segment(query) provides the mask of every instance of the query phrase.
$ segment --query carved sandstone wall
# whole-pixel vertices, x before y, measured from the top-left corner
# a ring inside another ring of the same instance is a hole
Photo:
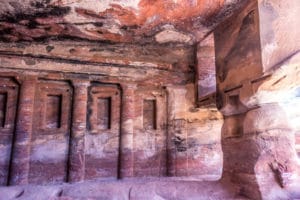
[[[114,64],[103,64],[104,57],[94,52],[88,54],[81,60],[79,52],[86,51],[82,46],[73,46],[73,51],[66,51],[62,54],[55,53],[60,50],[54,44],[52,49],[47,52],[50,45],[35,46],[41,49],[37,55],[35,51],[30,51],[31,46],[12,46],[2,44],[1,62],[0,93],[1,147],[1,185],[34,183],[39,184],[50,183],[73,182],[95,179],[112,179],[130,177],[138,177],[185,176],[205,178],[210,177],[216,178],[220,176],[222,169],[222,156],[220,142],[220,131],[222,123],[222,116],[213,105],[197,108],[193,70],[186,67],[186,64],[163,64],[158,58],[150,69],[148,63],[130,63],[126,66],[120,65],[120,61],[113,60]],[[65,44],[60,48],[68,48],[71,44]],[[71,55],[77,53],[76,60]]]

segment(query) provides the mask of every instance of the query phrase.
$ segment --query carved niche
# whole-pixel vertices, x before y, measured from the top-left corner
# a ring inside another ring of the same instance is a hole
[[[89,88],[88,97],[88,133],[86,134],[85,157],[86,166],[85,167],[85,179],[106,178],[117,178],[118,176],[119,143],[120,131],[120,119],[121,97],[120,90],[117,85],[96,83],[94,81]]]
[[[70,132],[71,116],[72,100],[73,90],[69,83],[64,81],[39,80],[36,91],[33,120],[33,131],[31,145],[30,167],[29,180],[30,183],[45,183],[62,182],[66,181],[67,172]]]
[[[0,150],[1,154],[0,159],[0,185],[7,185],[8,181],[9,167],[12,146],[13,140],[13,135],[15,126],[15,122],[17,106],[19,89],[19,85],[11,78],[0,77]]]
[[[134,176],[166,176],[166,160],[167,130],[166,125],[167,121],[167,117],[166,92],[164,89],[158,89],[156,88],[152,89],[140,87],[136,92],[135,103],[135,110],[136,114],[134,132]]]

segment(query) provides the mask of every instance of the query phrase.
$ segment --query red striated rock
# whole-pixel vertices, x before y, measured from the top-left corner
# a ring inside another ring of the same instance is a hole
[[[100,1],[95,0],[86,2],[77,0],[76,1],[60,0],[47,1],[41,0],[25,0],[21,5],[18,1],[10,0],[9,2],[0,2],[0,31],[3,33],[0,39],[4,41],[21,41],[42,40],[46,38],[61,37],[73,37],[90,40],[120,42],[131,42],[148,43],[153,41],[153,39],[159,43],[166,43],[170,42],[191,44],[202,39],[215,25],[217,21],[221,21],[224,16],[230,15],[233,10],[245,2],[241,1],[227,1],[223,0],[213,1],[202,0],[190,1],[186,0],[178,2],[170,0],[166,1],[159,0],[154,2],[145,0],[125,1]],[[173,36],[168,39],[163,39],[169,31]],[[56,28],[58,26],[62,27],[62,31]],[[168,27],[163,25],[171,25],[172,28]],[[148,38],[142,37],[146,34]],[[9,26],[13,26],[12,30]]]
[[[0,183],[20,186],[0,188],[0,198],[47,199],[76,199],[80,198],[129,199],[293,199],[299,197],[299,159],[297,155],[299,144],[299,105],[299,41],[296,37],[299,33],[297,15],[300,4],[295,0],[287,2],[270,0],[262,1],[209,1],[205,0],[191,1],[152,1],[136,0],[132,1],[26,0],[21,3],[14,0],[0,2],[0,40],[13,43],[0,43],[0,172]],[[26,184],[48,184],[44,188]],[[232,11],[240,7],[240,12],[232,15]],[[204,180],[218,180],[222,176],[220,181],[200,182]]]
[[[30,137],[26,146],[30,151],[22,153],[29,159],[23,163],[19,162],[11,167],[23,169],[19,166],[26,163],[29,167],[21,174],[26,178],[10,183],[18,184],[22,181],[37,184],[50,184],[65,182],[75,182],[94,179],[112,179],[134,177],[188,176],[196,178],[207,177],[219,178],[222,167],[222,155],[220,145],[220,133],[222,117],[214,107],[203,107],[199,109],[195,107],[195,87],[193,83],[193,69],[187,66],[194,64],[191,60],[193,53],[189,47],[179,45],[169,49],[164,46],[108,45],[101,47],[87,43],[74,43],[66,42],[62,44],[54,42],[46,44],[39,44],[28,46],[25,42],[14,45],[2,44],[0,57],[2,65],[1,71],[5,76],[16,77],[22,73],[26,74],[34,70],[36,82],[33,86],[36,90],[33,94],[33,107]],[[12,180],[19,177],[16,172],[12,171]],[[8,69],[13,65],[15,69]]]

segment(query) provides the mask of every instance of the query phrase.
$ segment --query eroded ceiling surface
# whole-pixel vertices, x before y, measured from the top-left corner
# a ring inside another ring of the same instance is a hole
[[[192,44],[202,39],[221,21],[244,3],[247,0],[22,0],[0,0],[0,40],[9,42],[22,41],[39,41],[51,38],[53,39],[70,38],[82,39],[96,41],[135,43],[168,43],[173,42],[177,43]]]

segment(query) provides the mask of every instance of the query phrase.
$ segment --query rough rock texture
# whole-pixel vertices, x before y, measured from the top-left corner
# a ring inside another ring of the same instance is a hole
[[[20,199],[29,200],[33,199],[46,200],[50,199],[61,200],[68,199],[68,200],[91,199],[104,199],[127,200],[150,200],[157,199],[164,200],[162,199],[197,200],[202,200],[211,199],[215,200],[220,199],[246,199],[237,195],[237,188],[232,188],[228,190],[224,188],[225,183],[209,181],[202,181],[202,182],[191,180],[169,179],[171,178],[157,179],[134,179],[123,181],[105,181],[101,182],[97,181],[87,181],[83,183],[54,185],[50,186],[41,186],[31,185],[27,186],[5,187],[0,188],[0,200],[15,199]]]
[[[230,179],[232,183],[238,184],[241,189],[241,194],[254,199],[286,199],[290,198],[288,190],[294,183],[299,184],[299,161],[295,149],[295,133],[300,128],[294,120],[299,119],[299,112],[291,109],[299,108],[299,80],[300,74],[299,61],[299,38],[294,37],[294,34],[299,33],[299,21],[294,18],[300,7],[299,1],[290,1],[284,6],[279,6],[285,2],[268,0],[250,3],[238,14],[217,28],[215,35],[216,61],[217,65],[218,104],[221,111],[224,115],[224,124],[222,130],[222,146],[224,157],[223,179]],[[289,20],[289,31],[283,28]]]
[[[224,199],[229,200],[239,200],[248,199],[240,194],[239,187],[235,186],[233,187],[227,182],[222,181],[222,182],[213,181],[213,179],[199,179],[195,180],[191,179],[173,178],[137,178],[139,179],[134,178],[129,180],[111,181],[86,181],[82,183],[53,185],[49,186],[32,185],[22,186],[0,187],[0,200],[14,199],[31,200],[33,199],[44,200],[52,199],[57,200],[69,200],[96,199],[133,200],[151,200],[155,199],[164,200],[174,199],[183,200],[205,200],[209,199],[216,200]],[[299,184],[294,184],[290,189],[291,196],[284,199],[297,199],[296,197],[300,195],[300,189]]]
[[[114,0],[110,1],[86,0],[0,0],[0,185],[0,199],[246,199],[300,199],[300,161],[298,157],[300,150],[299,108],[300,104],[300,41],[299,0],[214,0],[155,0]]]
[[[111,66],[119,66],[128,67],[141,66],[146,69],[151,68],[156,68],[170,70],[176,68],[188,68],[185,70],[190,70],[189,67],[194,65],[194,51],[193,47],[181,44],[157,45],[150,44],[146,45],[128,44],[121,44],[93,43],[90,42],[76,41],[67,40],[62,42],[56,41],[45,43],[30,42],[24,43],[1,43],[0,47],[2,54],[13,55],[22,55],[29,58],[37,58],[52,59],[58,61],[62,61],[83,64],[95,64],[99,65],[104,64]],[[92,68],[87,71],[80,70],[83,72],[87,72],[92,73]],[[113,77],[114,71],[111,71],[109,75]],[[29,60],[26,64],[30,65]],[[33,60],[31,65],[34,65]],[[44,69],[49,70],[49,67]]]
[[[217,0],[213,1],[205,0],[196,0],[192,1],[186,0],[181,1],[165,0],[154,1],[142,0],[106,0],[102,1],[94,0],[26,0],[21,2],[16,0],[2,0],[0,3],[0,28],[1,34],[0,39],[3,41],[22,41],[43,40],[49,38],[77,38],[91,40],[97,40],[115,42],[135,42],[144,43],[155,42],[159,43],[176,42],[191,44],[202,39],[215,25],[225,17],[233,13],[238,7],[246,2],[246,0]]]
[[[170,130],[168,137],[171,138],[170,145],[169,162],[171,162],[170,175],[179,175],[183,176],[200,175],[198,171],[202,171],[205,174],[216,175],[220,175],[222,163],[222,156],[220,143],[220,135],[211,133],[217,132],[220,130],[223,122],[222,117],[215,106],[211,106],[196,108],[193,106],[196,104],[195,100],[195,96],[192,91],[194,91],[194,85],[191,84],[184,87],[167,87],[169,100],[168,104],[169,116],[169,125],[168,130]],[[203,167],[206,165],[210,167]]]

